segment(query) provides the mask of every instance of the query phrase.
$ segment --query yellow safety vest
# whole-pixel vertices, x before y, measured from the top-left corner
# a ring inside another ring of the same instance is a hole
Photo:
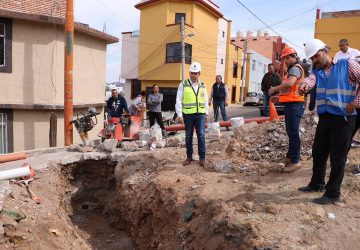
[[[206,104],[206,98],[205,100],[206,92],[205,84],[200,82],[197,93],[195,93],[195,91],[191,84],[190,80],[186,80],[188,81],[183,82],[183,93],[182,108],[182,112],[185,114],[194,114],[198,113],[201,114],[205,114],[206,112],[205,106]]]

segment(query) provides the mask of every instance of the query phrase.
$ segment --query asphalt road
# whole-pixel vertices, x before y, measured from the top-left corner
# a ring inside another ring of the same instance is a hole
[[[257,106],[248,106],[242,107],[241,105],[235,104],[236,105],[232,105],[226,108],[226,110],[228,118],[239,117],[249,118],[258,117],[261,115]],[[209,116],[210,120],[214,119],[213,118],[213,106],[210,107]],[[220,122],[222,120],[221,113],[219,114],[220,118]]]

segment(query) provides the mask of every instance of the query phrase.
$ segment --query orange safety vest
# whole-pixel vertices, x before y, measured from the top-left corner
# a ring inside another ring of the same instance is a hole
[[[299,95],[298,91],[301,83],[303,81],[304,77],[304,70],[301,66],[300,64],[296,64],[292,67],[299,67],[302,71],[302,75],[296,82],[292,87],[287,90],[281,91],[279,94],[279,102],[283,103],[290,102],[303,102],[305,101],[304,96]],[[284,80],[286,82],[287,82],[289,77],[288,73],[286,73]]]

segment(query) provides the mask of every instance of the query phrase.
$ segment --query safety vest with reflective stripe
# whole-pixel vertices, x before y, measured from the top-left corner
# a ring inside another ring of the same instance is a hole
[[[292,102],[304,102],[304,96],[299,95],[299,93],[298,91],[301,83],[304,77],[304,71],[300,64],[296,64],[292,66],[294,67],[298,67],[301,69],[302,73],[302,75],[291,88],[288,89],[280,92],[279,95],[279,102],[283,103]],[[287,82],[289,77],[288,72],[285,77],[284,81]]]
[[[197,93],[195,93],[195,91],[191,84],[190,80],[186,80],[188,81],[183,82],[183,93],[182,108],[182,112],[185,114],[194,114],[198,113],[201,114],[205,114],[206,112],[205,106],[206,104],[206,100],[205,98],[206,94],[206,90],[205,85],[206,84],[202,83],[199,84]]]
[[[347,104],[353,101],[355,97],[356,93],[356,88],[350,85],[349,81],[348,64],[348,59],[342,59],[337,61],[337,63],[332,66],[328,77],[326,77],[324,69],[320,70],[313,69],[313,73],[315,74],[317,87],[316,91],[317,105],[317,110],[319,115],[321,114],[328,113],[341,116],[349,116],[356,115],[356,112],[350,114],[346,112],[346,108]]]

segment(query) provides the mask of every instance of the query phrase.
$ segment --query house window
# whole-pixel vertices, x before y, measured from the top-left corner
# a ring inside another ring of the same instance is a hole
[[[256,61],[254,60],[252,60],[252,70],[255,71],[256,67]]]
[[[12,63],[12,23],[11,19],[1,18],[0,19],[0,72],[11,73]]]
[[[223,30],[222,35],[222,37],[225,38],[225,32]]]
[[[181,62],[181,43],[179,42],[175,43],[170,43],[166,45],[166,63],[177,63]],[[191,64],[192,52],[192,45],[190,44],[185,43],[185,63],[190,64]]]
[[[224,59],[221,59],[221,64],[225,63],[224,62]]]
[[[233,78],[237,78],[238,76],[238,64],[239,63],[235,62],[233,64]]]
[[[176,13],[175,16],[175,22],[176,24],[180,24],[181,23],[181,19],[184,18],[184,23],[186,23],[186,14],[184,13]]]
[[[7,114],[5,113],[0,113],[0,154],[4,154],[8,153],[8,135],[7,130],[8,132],[7,125]]]

